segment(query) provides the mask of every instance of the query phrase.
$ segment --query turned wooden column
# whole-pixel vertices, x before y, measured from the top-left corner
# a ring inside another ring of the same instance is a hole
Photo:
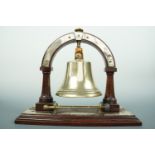
[[[53,99],[51,95],[50,82],[50,76],[51,68],[49,67],[42,67],[39,69],[41,69],[43,74],[42,89],[41,95],[39,99],[39,103],[36,104],[36,109],[37,111],[41,111],[45,110],[43,108],[44,105],[53,105]]]
[[[44,102],[48,102],[48,103],[53,101],[53,99],[51,95],[50,84],[50,76],[51,68],[41,67],[41,68],[43,75],[42,90],[41,95],[39,99],[39,102],[44,103]]]
[[[117,69],[112,67],[108,67],[105,69],[107,76],[106,87],[105,96],[103,100],[103,104],[105,104],[109,105],[109,111],[114,112],[120,111],[119,110],[119,105],[117,104],[117,100],[115,96],[114,85],[114,73],[115,71],[116,73]]]

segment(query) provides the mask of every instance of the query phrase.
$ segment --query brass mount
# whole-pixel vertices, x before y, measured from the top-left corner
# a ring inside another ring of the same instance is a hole
[[[65,106],[61,105],[56,104],[52,105],[51,106],[49,105],[44,105],[43,108],[46,112],[46,110],[49,111],[50,110],[63,109],[61,108],[66,109],[64,108],[69,109],[81,108],[84,109],[93,108],[97,109],[97,108],[103,111],[104,111],[105,106],[104,106],[101,104],[94,106],[69,106],[63,105]]]

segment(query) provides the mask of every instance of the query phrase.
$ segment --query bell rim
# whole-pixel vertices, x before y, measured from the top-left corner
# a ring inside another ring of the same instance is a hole
[[[81,92],[73,91],[58,91],[56,94],[57,96],[67,98],[88,98],[101,96],[103,94],[99,91],[93,92],[92,93],[88,91]]]
[[[80,60],[79,58],[79,60],[77,59],[75,60],[69,61],[66,63],[76,63],[81,62],[85,64],[87,63],[91,64],[91,62],[89,61]]]

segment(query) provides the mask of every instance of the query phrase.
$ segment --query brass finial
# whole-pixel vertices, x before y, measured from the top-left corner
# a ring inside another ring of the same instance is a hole
[[[79,28],[75,29],[75,32],[83,32],[83,29]]]

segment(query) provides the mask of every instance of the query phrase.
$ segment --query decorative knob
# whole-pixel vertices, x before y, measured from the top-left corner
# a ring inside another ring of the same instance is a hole
[[[75,29],[75,32],[83,32],[83,29],[79,28]]]

